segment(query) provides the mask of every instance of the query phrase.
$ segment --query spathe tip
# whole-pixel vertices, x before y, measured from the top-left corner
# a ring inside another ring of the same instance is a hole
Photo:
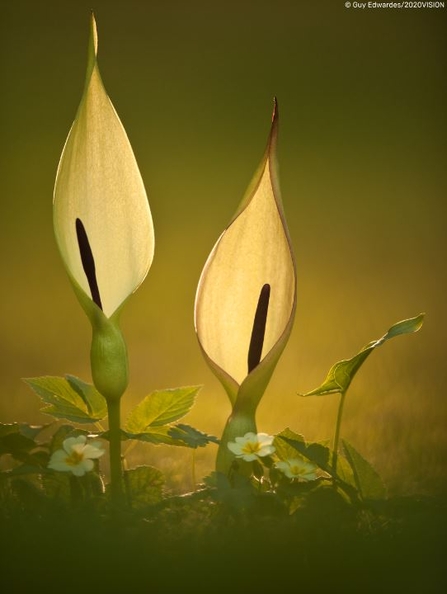
[[[95,17],[94,12],[95,11],[91,10],[90,19],[90,43],[95,57],[96,59],[98,48],[98,38],[96,21]]]
[[[274,96],[273,99],[273,106],[272,117],[272,121],[273,123],[276,119],[277,120],[279,114],[278,111],[278,100],[276,96]]]

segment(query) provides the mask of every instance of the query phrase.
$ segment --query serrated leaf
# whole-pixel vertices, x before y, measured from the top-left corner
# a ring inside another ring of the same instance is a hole
[[[377,472],[372,466],[350,443],[343,439],[342,442],[346,458],[352,469],[356,486],[363,499],[372,499],[374,500],[386,498],[386,489],[382,480]]]
[[[36,465],[26,464],[21,465],[5,472],[8,477],[12,477],[28,475],[39,474],[40,475],[44,473],[52,473],[44,467]]]
[[[143,432],[137,433],[133,433],[123,430],[121,431],[122,435],[122,439],[129,439],[152,443],[156,445],[164,444],[165,445],[179,445],[169,434],[171,426],[167,425],[166,426],[150,428]],[[108,439],[108,431],[100,435],[103,439]]]
[[[130,501],[131,506],[135,509],[139,509],[159,503],[162,499],[163,488],[165,480],[163,475],[157,468],[146,466],[140,466],[135,468],[125,471],[124,476],[125,487]]]
[[[415,317],[401,321],[395,324],[388,330],[386,334],[379,339],[369,343],[356,355],[350,359],[340,361],[331,367],[324,382],[317,388],[305,394],[299,394],[305,397],[314,395],[319,396],[328,394],[341,393],[346,392],[355,375],[358,371],[363,363],[376,347],[380,346],[389,339],[404,334],[413,333],[419,330],[423,323],[424,313]]]
[[[279,448],[279,452],[289,456],[290,452],[290,448],[300,453],[312,462],[316,464],[322,469],[330,473],[330,461],[331,453],[329,448],[318,443],[306,443],[301,435],[295,433],[289,429],[287,429],[276,435],[275,440],[275,447]],[[284,448],[286,447],[280,443],[282,439],[289,448]]]
[[[74,377],[70,376],[72,384],[67,378],[49,376],[29,378],[24,380],[36,393],[46,405],[42,410],[43,413],[51,415],[57,418],[63,418],[78,423],[92,423],[97,422],[104,418],[105,414],[101,408],[98,411],[98,404],[99,400],[96,397],[86,393],[81,396],[79,392],[83,383],[80,379],[76,385],[76,390],[72,385]],[[87,405],[86,399],[94,403],[95,409],[95,415],[90,413],[89,408],[93,404]],[[100,415],[96,414],[100,411]]]
[[[187,414],[193,405],[197,394],[202,386],[190,386],[186,387],[155,391],[147,396],[130,412],[125,425],[125,430],[133,434],[137,434],[145,432],[149,428],[166,425],[178,420]]]
[[[178,424],[168,430],[168,435],[173,439],[180,442],[178,445],[182,445],[193,448],[203,447],[210,443],[219,443],[219,441],[216,437],[208,435],[188,425],[182,424]]]
[[[66,375],[66,378],[70,385],[82,398],[86,405],[90,415],[99,419],[105,418],[107,414],[107,403],[105,399],[92,384],[85,383],[85,382],[74,376]]]
[[[50,445],[50,453],[63,448],[63,441],[69,437],[76,437],[80,435],[88,435],[88,432],[75,428],[71,425],[61,425],[53,435]]]
[[[26,435],[27,432],[23,425],[16,423],[11,424],[0,424],[0,455],[9,454],[17,459],[22,460],[24,455],[37,446],[33,438]]]
[[[294,432],[290,428],[286,428],[277,435],[275,436],[273,444],[275,448],[275,453],[281,460],[285,460],[293,458],[298,450],[285,440],[288,439],[305,444],[305,441],[303,436]]]

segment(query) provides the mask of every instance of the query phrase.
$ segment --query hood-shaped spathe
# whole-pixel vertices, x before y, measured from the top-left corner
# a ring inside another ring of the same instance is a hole
[[[291,331],[296,303],[296,276],[294,259],[281,201],[277,171],[276,152],[278,121],[278,110],[276,100],[271,129],[266,151],[259,167],[233,219],[217,241],[204,267],[197,290],[195,306],[195,325],[200,345],[209,364],[226,389],[233,406],[239,398],[249,398],[254,408],[262,395]]]
[[[152,262],[154,250],[154,235],[152,219],[144,186],[132,149],[125,131],[103,85],[97,63],[97,33],[95,20],[92,14],[88,62],[85,88],[77,114],[66,141],[58,168],[54,193],[54,226],[57,243],[65,265],[80,301],[90,318],[98,313],[95,306],[99,307],[107,318],[111,317],[144,280]]]

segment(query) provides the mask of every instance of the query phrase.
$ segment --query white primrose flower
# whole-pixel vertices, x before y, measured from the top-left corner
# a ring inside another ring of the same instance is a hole
[[[287,477],[291,479],[298,479],[304,481],[316,480],[317,476],[316,472],[318,467],[313,463],[300,458],[293,458],[275,463],[275,467],[283,473]]]
[[[76,437],[71,437],[64,440],[62,449],[55,451],[52,455],[49,463],[48,468],[58,471],[65,472],[71,472],[76,476],[82,476],[87,472],[93,470],[94,466],[93,460],[102,456],[105,452],[100,442],[94,441],[87,444],[87,438],[83,435]]]
[[[229,449],[236,457],[248,462],[257,460],[260,457],[264,457],[274,453],[275,447],[271,444],[273,444],[274,437],[264,433],[256,433],[248,432],[242,437],[236,437],[234,442],[230,442],[227,444]]]

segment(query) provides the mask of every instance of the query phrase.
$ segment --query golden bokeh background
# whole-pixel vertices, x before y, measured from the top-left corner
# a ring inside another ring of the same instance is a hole
[[[195,288],[207,255],[236,208],[263,153],[269,129],[273,95],[278,97],[280,112],[279,159],[283,199],[298,266],[298,309],[293,333],[258,411],[258,430],[274,433],[288,426],[311,440],[332,438],[338,397],[302,399],[296,394],[317,387],[334,361],[353,356],[366,343],[381,336],[394,322],[426,311],[425,325],[418,334],[395,339],[373,354],[357,376],[348,394],[342,432],[376,467],[393,493],[440,493],[447,488],[446,306],[446,35],[447,9],[346,9],[343,0],[229,0],[225,2],[122,0],[1,0],[1,175],[0,258],[1,266],[0,354],[1,373],[0,421],[38,423],[50,420],[39,412],[39,401],[20,378],[71,373],[89,381],[90,326],[72,291],[58,254],[52,230],[52,192],[58,160],[83,90],[90,10],[95,10],[99,35],[99,62],[105,86],[126,128],[147,187],[156,230],[156,259],[144,284],[128,303],[121,318],[130,353],[131,382],[123,403],[124,414],[151,390],[203,383],[195,408],[184,421],[219,437],[230,410],[225,393],[203,361],[192,326]],[[191,450],[140,445],[129,456],[129,464],[151,463],[166,471],[171,489],[191,488]],[[214,468],[215,445],[196,451],[196,476],[199,480]]]

